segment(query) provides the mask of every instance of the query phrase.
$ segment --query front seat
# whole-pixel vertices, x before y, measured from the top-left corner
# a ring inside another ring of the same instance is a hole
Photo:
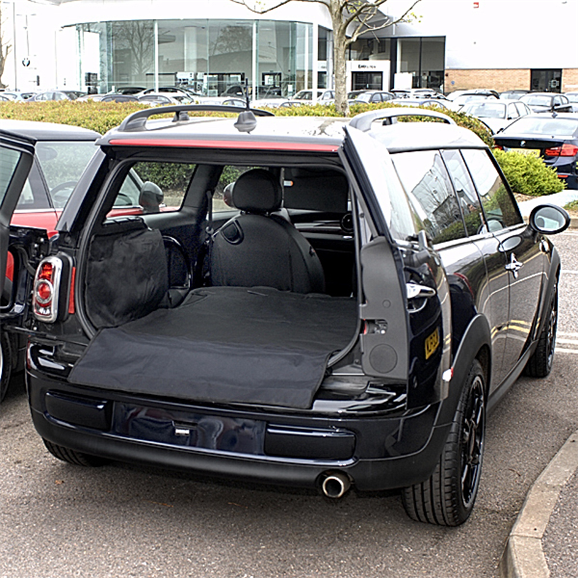
[[[215,286],[266,286],[299,293],[323,293],[325,289],[324,272],[320,261],[313,248],[291,223],[281,216],[273,214],[280,210],[282,205],[282,188],[278,177],[265,169],[253,169],[238,177],[232,192],[232,204],[242,212],[228,221],[214,233],[209,253],[211,284]]]

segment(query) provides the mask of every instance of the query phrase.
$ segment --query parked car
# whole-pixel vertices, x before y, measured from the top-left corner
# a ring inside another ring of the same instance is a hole
[[[79,98],[87,95],[87,93],[83,91],[77,90],[66,90],[64,89],[59,91],[67,95],[71,100],[75,100]]]
[[[560,259],[549,237],[569,225],[566,211],[547,205],[535,209],[527,226],[492,154],[479,138],[438,111],[392,108],[358,115],[354,118],[276,117],[263,111],[242,111],[238,118],[187,116],[202,105],[140,110],[98,141],[99,148],[64,209],[57,226],[58,236],[47,246],[43,232],[14,230],[12,240],[28,251],[28,267],[38,263],[33,284],[22,266],[13,310],[28,313],[10,319],[29,333],[27,381],[32,420],[50,453],[73,464],[93,465],[109,458],[261,482],[317,488],[328,497],[339,498],[353,485],[358,491],[402,488],[404,508],[413,519],[449,526],[462,524],[472,512],[480,481],[487,413],[524,369],[530,376],[547,376],[553,364]],[[32,157],[33,144],[3,133],[0,154],[7,177],[0,181],[1,215],[11,212]],[[136,214],[120,208],[134,187],[132,173],[155,178],[173,209]],[[431,117],[444,122],[392,122],[407,115]],[[4,246],[8,246],[8,231],[0,225]]]
[[[451,92],[447,95],[447,99],[454,100],[460,96],[465,95],[470,95],[477,94],[482,96],[499,98],[500,94],[496,91],[491,89],[478,88],[480,89],[470,89],[456,90]]]
[[[520,97],[521,101],[528,105],[531,110],[536,113],[545,112],[554,112],[558,113],[573,112],[573,108],[567,96],[563,94],[551,93],[542,93],[532,92]]]
[[[98,95],[100,98],[94,99],[104,103],[109,102],[121,103],[128,102],[139,102],[140,98],[134,95],[125,94],[110,93],[103,95]]]
[[[578,113],[578,92],[568,92],[564,94],[568,99],[571,104],[573,109],[572,112],[576,113],[577,111]]]
[[[93,131],[71,126],[40,122],[0,119],[0,130],[36,140],[36,155],[11,219],[11,224],[26,227],[33,227],[47,231],[49,237],[54,235],[58,218],[83,170],[96,150],[95,141],[100,135]],[[23,353],[24,341],[13,336],[9,338],[8,333],[0,332],[0,341],[2,356],[2,367],[0,381],[0,402],[5,397],[12,372],[18,369],[23,369]],[[12,300],[13,256],[9,252],[4,286],[3,305]]]
[[[161,87],[157,90],[153,89],[148,89],[143,91],[140,93],[133,94],[138,98],[150,94],[158,94],[165,95],[172,98],[177,100],[182,104],[188,104],[196,102],[196,97],[192,96],[189,91],[178,87]]]
[[[515,89],[511,90],[508,90],[500,93],[499,98],[505,100],[518,100],[522,96],[529,93],[529,90],[519,89]]]
[[[136,100],[140,102],[148,104],[152,106],[164,106],[177,105],[179,104],[179,100],[167,94],[157,93],[152,92],[144,95],[139,96]]]
[[[50,101],[73,100],[68,94],[62,91],[43,91],[35,94],[25,101],[27,102]]]
[[[505,101],[499,101],[495,99],[485,99],[487,100],[464,105],[459,111],[476,117],[485,123],[494,134],[507,127],[510,123],[519,118],[532,113],[530,109],[524,102],[511,100]]]
[[[136,95],[134,94],[140,93],[146,90],[146,88],[145,87],[135,86],[122,86],[117,88],[113,91],[113,92],[117,94]]]
[[[4,91],[0,91],[0,96],[2,96],[3,100],[20,101],[26,100],[25,95],[19,92],[10,91],[2,90]]]
[[[542,157],[545,163],[556,170],[559,178],[563,179],[569,188],[578,189],[578,173],[576,168],[578,159],[578,116],[571,114],[559,114],[553,115],[540,113],[524,117],[513,123],[494,137],[495,144],[506,150],[514,150]]]
[[[450,100],[450,108],[455,111],[461,111],[463,107],[469,104],[480,102],[488,101],[493,102],[497,102],[498,98],[490,92],[486,93],[478,91],[479,92],[466,92],[457,96]]]
[[[406,97],[408,98],[397,98],[388,102],[399,106],[416,107],[424,106],[437,108],[441,110],[449,110],[448,104],[443,99],[433,98],[413,99],[415,98]]]
[[[313,90],[307,89],[297,92],[290,100],[309,101],[313,101]],[[335,91],[333,90],[318,89],[316,93],[318,101],[333,100],[335,97]]]
[[[387,91],[367,90],[360,91],[352,91],[348,93],[348,97],[349,105],[356,104],[372,104],[390,101],[396,98],[395,95]]]

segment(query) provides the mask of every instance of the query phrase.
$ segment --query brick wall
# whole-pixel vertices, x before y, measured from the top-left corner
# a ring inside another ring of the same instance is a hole
[[[531,72],[527,69],[447,69],[446,74],[444,88],[446,93],[456,90],[460,90],[478,88],[490,88],[501,92],[506,90],[521,89],[530,90]],[[578,91],[578,69],[564,69],[562,76],[562,92]]]
[[[468,70],[460,69],[456,69],[450,70],[446,69],[446,75],[444,88],[446,93],[455,90],[460,90],[478,88],[483,88],[494,89],[500,92],[507,90],[520,89],[530,89],[530,70],[526,69],[483,69],[478,70],[472,69]]]

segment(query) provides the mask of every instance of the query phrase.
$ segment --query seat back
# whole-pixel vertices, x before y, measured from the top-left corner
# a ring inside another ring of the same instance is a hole
[[[213,236],[210,258],[211,283],[220,286],[266,286],[299,293],[324,292],[325,288],[323,268],[315,251],[304,237],[286,219],[274,214],[282,208],[282,188],[278,178],[271,172],[261,169],[254,169],[243,174],[236,182],[232,194],[233,205],[242,213],[224,224]]]

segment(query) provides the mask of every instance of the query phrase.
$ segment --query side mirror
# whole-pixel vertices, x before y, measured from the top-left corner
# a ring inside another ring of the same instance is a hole
[[[543,234],[552,235],[562,232],[567,229],[570,224],[570,217],[564,209],[555,205],[546,204],[537,206],[533,209],[530,215],[529,222],[530,227],[535,231]]]
[[[158,213],[160,210],[160,206],[164,199],[164,195],[160,187],[154,183],[149,181],[147,181],[142,185],[139,197],[139,204],[142,206],[145,213]]]

